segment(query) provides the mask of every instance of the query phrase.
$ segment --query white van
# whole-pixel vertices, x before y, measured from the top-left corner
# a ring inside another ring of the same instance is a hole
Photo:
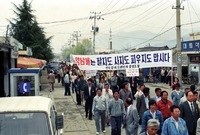
[[[39,96],[30,96],[26,97],[10,97],[0,98],[0,135],[60,135],[62,134],[63,122],[63,115],[59,116],[57,116],[57,114],[53,100],[50,98]]]

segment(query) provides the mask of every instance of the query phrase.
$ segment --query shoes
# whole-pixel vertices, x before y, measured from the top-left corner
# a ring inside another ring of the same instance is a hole
[[[92,120],[92,118],[89,118],[89,120]]]
[[[104,133],[106,133],[106,130],[101,131]]]
[[[96,132],[96,135],[99,135],[99,132]]]
[[[109,122],[108,124],[107,122],[107,126],[110,126]]]

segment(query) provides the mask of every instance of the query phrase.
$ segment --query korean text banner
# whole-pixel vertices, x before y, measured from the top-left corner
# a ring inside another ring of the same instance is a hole
[[[162,51],[140,52],[128,53],[120,54],[116,54],[96,55],[72,55],[73,58],[76,63],[80,69],[81,70],[123,70],[127,68],[140,68],[159,67],[171,67],[172,65],[172,51],[170,50],[164,50]]]

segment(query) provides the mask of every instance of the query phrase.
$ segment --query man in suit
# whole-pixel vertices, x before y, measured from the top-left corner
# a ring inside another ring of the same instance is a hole
[[[134,96],[137,91],[137,85],[138,81],[137,81],[136,77],[130,77],[129,82],[130,82],[130,86],[132,94],[133,99],[135,100],[135,97]]]
[[[197,124],[196,135],[200,135],[200,117],[197,122]]]
[[[118,78],[117,79],[117,83],[119,90],[123,89],[123,85],[125,81],[124,74],[122,73],[120,73]]]
[[[198,106],[193,100],[193,93],[192,91],[188,91],[186,94],[187,101],[183,102],[180,106],[181,112],[180,117],[184,119],[186,123],[188,129],[189,135],[195,135],[196,133],[197,121],[199,117],[199,111]]]
[[[125,104],[127,108],[127,112],[124,119],[125,125],[124,125],[126,133],[126,135],[137,135],[138,131],[139,121],[139,116],[137,110],[132,104],[133,100],[131,98],[127,98],[125,101]]]
[[[84,97],[86,102],[85,103],[85,107],[86,119],[88,116],[88,112],[89,114],[89,120],[92,120],[92,109],[93,99],[96,95],[96,89],[92,82],[92,79],[91,78],[87,80],[87,84],[84,89]]]
[[[151,90],[147,87],[145,87],[143,91],[143,94],[138,97],[137,100],[136,106],[140,119],[139,124],[141,124],[141,119],[144,112],[149,108],[148,103],[150,98],[149,95],[149,90]]]
[[[157,132],[159,128],[159,124],[158,120],[154,119],[149,119],[147,123],[147,128],[146,132],[141,133],[140,135],[157,135],[156,132]]]

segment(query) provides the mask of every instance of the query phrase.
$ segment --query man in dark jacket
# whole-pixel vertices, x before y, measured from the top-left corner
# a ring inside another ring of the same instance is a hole
[[[117,83],[119,90],[123,89],[123,85],[125,81],[124,74],[122,73],[120,73],[118,78],[117,79]]]
[[[91,78],[87,80],[87,84],[84,88],[84,97],[86,102],[85,103],[85,107],[86,119],[88,116],[88,112],[89,114],[89,120],[92,120],[92,109],[93,99],[96,95],[96,88],[92,82],[92,79]]]
[[[186,123],[188,129],[189,135],[195,135],[196,133],[197,121],[199,117],[199,111],[198,106],[193,100],[193,93],[192,91],[188,91],[186,94],[187,101],[183,102],[180,106],[181,113],[180,117],[184,119]]]
[[[87,83],[85,79],[84,81],[84,76],[82,75],[80,75],[80,79],[77,85],[77,89],[80,95],[82,105],[84,101],[84,87],[85,87]]]

